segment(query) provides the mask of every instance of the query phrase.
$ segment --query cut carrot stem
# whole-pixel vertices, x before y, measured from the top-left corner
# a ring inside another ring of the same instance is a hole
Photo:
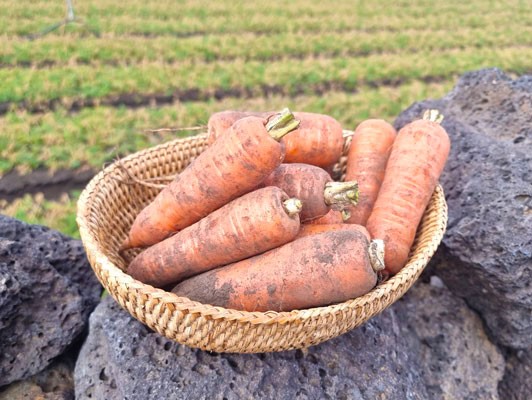
[[[300,121],[296,120],[294,116],[291,111],[287,108],[285,108],[276,116],[269,121],[266,125],[266,129],[269,133],[271,137],[278,141],[288,133],[296,129],[299,125]]]
[[[303,205],[301,201],[299,199],[295,198],[291,198],[283,202],[283,206],[288,215],[292,217],[293,216],[300,213],[302,209]]]
[[[330,182],[326,183],[324,191],[324,198],[325,204],[331,206],[331,208],[341,210],[348,205],[356,205],[358,201],[358,185],[357,181],[351,181],[347,182]]]

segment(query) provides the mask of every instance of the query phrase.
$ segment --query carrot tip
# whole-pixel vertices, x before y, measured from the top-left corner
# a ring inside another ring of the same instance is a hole
[[[123,241],[118,250],[121,255],[124,251],[125,251],[131,248],[132,247],[130,242],[129,237]]]
[[[384,243],[382,239],[375,239],[370,242],[368,249],[370,261],[372,267],[375,272],[379,272],[385,268],[384,259],[384,251],[385,253]]]

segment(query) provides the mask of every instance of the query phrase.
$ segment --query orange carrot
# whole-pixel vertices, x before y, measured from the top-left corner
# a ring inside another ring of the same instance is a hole
[[[311,225],[317,225],[336,224],[340,224],[344,223],[343,217],[342,216],[342,212],[335,210],[329,210],[329,212],[323,216],[309,221],[306,221],[306,224]]]
[[[216,139],[218,137],[228,131],[235,122],[240,119],[251,116],[263,118],[267,119],[276,114],[273,112],[257,112],[247,111],[225,110],[226,111],[217,112],[211,115],[208,120],[207,131],[208,134],[207,141],[210,146]]]
[[[299,198],[303,203],[303,208],[300,215],[301,223],[325,216],[332,209],[340,210],[350,205],[356,204],[357,198],[357,182],[334,182],[328,173],[320,167],[301,163],[295,163],[293,164],[282,164],[278,167],[262,182],[261,186],[276,186],[284,190],[289,196]]]
[[[332,231],[301,238],[257,256],[213,270],[181,282],[172,291],[177,294],[199,302],[228,308],[251,311],[287,311],[327,305],[344,301],[366,294],[376,285],[377,279],[376,271],[383,266],[370,256],[370,250],[376,246],[370,246],[366,237],[359,231]]]
[[[294,131],[288,136],[284,137],[281,141],[286,147],[286,154],[284,162],[289,163],[303,163],[310,164],[322,167],[329,167],[338,161],[341,156],[344,141],[341,124],[333,118],[329,116],[321,114],[302,112],[295,112],[294,115],[301,122],[299,128]],[[208,143],[212,143],[220,136],[224,134],[230,124],[243,117],[257,114],[264,118],[270,118],[273,112],[257,113],[238,111],[229,111],[229,112],[213,114],[209,120],[208,125]]]
[[[366,228],[361,225],[356,224],[334,223],[329,224],[302,224],[297,238],[300,238],[306,236],[330,231],[347,230],[347,231],[352,230],[358,231],[362,233],[366,236],[367,240],[370,241],[370,235]]]
[[[305,163],[323,167],[328,167],[337,162],[341,157],[344,141],[342,127],[338,121],[328,115],[302,112],[297,112],[296,118],[301,121],[299,128],[293,132],[290,137],[286,136],[282,141],[286,147],[285,163]]]
[[[278,187],[268,187],[251,192],[236,199],[167,239],[152,246],[140,253],[130,264],[127,271],[133,278],[151,285],[161,287],[225,264],[232,263],[261,253],[284,244],[294,239],[298,233],[300,228],[299,215],[302,203],[297,199],[291,199]]]
[[[126,239],[121,247],[121,251],[134,247],[145,247],[161,241],[176,232],[192,224],[232,200],[256,188],[282,161],[284,156],[282,147],[277,140],[298,125],[289,111],[285,110],[277,120],[265,128],[266,120],[255,117],[248,117],[237,121],[227,133],[201,154],[180,174],[166,187],[155,198],[136,218]]]
[[[371,214],[367,222],[367,228],[373,238],[378,238],[384,241],[386,255],[385,260],[386,270],[391,274],[397,273],[407,262],[410,250],[415,238],[417,228],[445,165],[450,148],[450,141],[445,129],[436,121],[441,121],[441,115],[435,110],[426,111],[423,119],[414,121],[402,128],[395,139],[387,165],[383,182]]]
[[[371,119],[363,122],[357,127],[354,133],[348,154],[345,180],[356,180],[359,185],[359,201],[356,207],[349,207],[350,217],[346,222],[351,223],[365,225],[370,214],[378,194],[384,175],[386,165],[396,134],[396,130],[390,124],[383,120]]]

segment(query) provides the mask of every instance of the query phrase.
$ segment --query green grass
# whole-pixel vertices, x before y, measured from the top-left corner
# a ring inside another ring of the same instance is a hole
[[[29,223],[48,226],[74,238],[79,238],[79,233],[76,221],[76,203],[80,193],[79,190],[71,193],[63,195],[59,200],[51,201],[44,198],[42,194],[33,195],[27,194],[11,203],[7,204],[4,200],[0,199],[0,213],[22,220]]]
[[[0,0],[0,108],[9,107],[0,117],[0,176],[14,169],[26,174],[37,168],[53,169],[89,166],[96,170],[116,158],[192,132],[145,133],[146,129],[205,125],[210,114],[225,109],[270,110],[288,106],[294,109],[330,114],[350,130],[367,117],[382,118],[392,122],[401,111],[415,101],[444,96],[463,72],[488,67],[497,67],[516,74],[532,73],[532,14],[526,1],[489,2],[485,0],[436,2],[425,0],[411,1],[340,1],[332,3],[317,0],[273,1],[263,2],[188,0],[177,2],[172,0],[113,2],[109,0],[74,1],[74,9],[79,20],[34,40],[27,39],[65,17],[64,0]],[[78,235],[74,219],[77,192],[73,192],[56,201],[27,195],[11,204],[0,203],[0,211],[27,221],[51,226],[73,236]],[[126,107],[118,100],[125,94],[145,103],[156,95],[174,96],[175,101],[159,106]]]
[[[326,97],[312,94],[294,97],[276,96],[265,98],[240,99],[230,98],[223,101],[188,102],[156,107],[143,107],[135,109],[108,107],[87,108],[71,115],[64,109],[42,114],[31,114],[27,112],[11,112],[0,118],[1,144],[6,144],[0,152],[0,157],[5,163],[0,165],[0,175],[16,167],[22,172],[28,172],[39,166],[50,169],[75,168],[82,164],[98,169],[114,158],[181,136],[192,134],[192,131],[160,133],[156,134],[144,132],[149,129],[206,125],[209,115],[223,109],[273,110],[288,106],[294,109],[326,113],[336,118],[349,129],[353,129],[361,120],[371,117],[393,120],[403,109],[418,99],[440,97],[452,87],[453,78],[440,83],[425,83],[417,81],[397,87],[364,88],[355,93],[329,92]]]
[[[377,54],[359,58],[348,58],[338,57],[330,58],[312,57],[299,60],[283,59],[265,63],[261,61],[250,61],[239,59],[206,63],[187,61],[176,63],[147,62],[140,64],[121,66],[103,66],[95,68],[89,65],[64,66],[48,69],[31,69],[21,68],[0,70],[0,102],[25,102],[31,105],[57,100],[66,106],[74,101],[106,98],[111,101],[113,96],[127,93],[152,94],[169,94],[191,90],[197,90],[208,98],[218,90],[240,89],[257,96],[262,96],[264,88],[274,85],[288,95],[295,95],[302,91],[312,93],[324,85],[351,90],[363,84],[378,84],[386,80],[402,80],[406,83],[416,79],[438,78],[444,79],[466,71],[479,68],[497,66],[511,72],[522,73],[532,70],[532,47],[516,45],[497,49],[487,48],[468,48],[439,51],[421,51],[405,56],[401,54]]]
[[[142,62],[155,62],[174,63],[180,61],[193,60],[197,63],[239,59],[267,61],[272,59],[287,58],[291,59],[308,57],[315,55],[334,57],[357,57],[377,53],[387,52],[402,56],[416,52],[436,52],[450,49],[482,47],[500,48],[513,45],[532,46],[532,26],[515,26],[510,32],[504,25],[491,30],[487,36],[484,28],[463,28],[451,31],[446,30],[430,30],[422,31],[411,29],[398,32],[381,31],[377,32],[362,32],[355,29],[338,33],[278,33],[270,35],[258,35],[253,33],[220,35],[211,34],[199,37],[179,38],[164,36],[154,38],[107,35],[99,38],[91,37],[82,38],[75,34],[45,37],[38,41],[30,41],[20,38],[0,37],[0,45],[2,49],[0,56],[0,64],[7,66],[28,65],[43,66],[69,64],[91,64],[91,68],[99,68],[101,64],[132,64]],[[246,42],[245,46],[240,45],[241,40]],[[130,45],[133,39],[137,45]]]
[[[113,3],[108,0],[75,3],[76,14],[84,21],[84,26],[70,26],[66,30],[79,30],[89,33],[99,33],[112,32],[118,34],[132,33],[153,35],[170,34],[184,35],[206,33],[234,33],[247,31],[269,33],[281,32],[346,30],[355,27],[367,30],[401,30],[410,28],[423,29],[454,29],[465,26],[474,27],[491,27],[531,22],[532,16],[528,13],[526,1],[490,2],[479,0],[471,2],[438,2],[394,3],[387,1],[353,3],[349,1],[335,2],[333,6],[326,2],[309,2],[300,0],[291,2],[272,1],[249,4],[242,2],[208,2],[184,4],[171,1],[159,2]],[[65,15],[64,7],[55,7],[47,11],[47,4],[7,1],[0,2],[0,7],[7,11],[0,16],[0,25],[6,35],[24,35],[33,34],[56,22]],[[32,15],[28,10],[36,10]]]

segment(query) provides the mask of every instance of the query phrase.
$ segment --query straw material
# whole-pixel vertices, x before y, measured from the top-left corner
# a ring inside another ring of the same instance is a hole
[[[206,148],[206,134],[190,138],[179,139],[133,154],[107,167],[91,180],[79,199],[77,219],[81,236],[90,264],[101,283],[114,299],[135,318],[162,335],[191,347],[218,352],[237,352],[241,353],[278,351],[308,347],[340,335],[360,325],[395,302],[409,289],[419,276],[439,245],[446,227],[447,217],[447,207],[441,186],[437,186],[418,230],[408,263],[398,274],[378,286],[364,296],[335,305],[288,312],[244,312],[201,304],[137,281],[125,273],[127,262],[118,255],[118,250],[138,212],[154,198],[168,178],[183,170],[190,162]],[[343,156],[335,168],[339,176],[343,176],[350,139],[347,137]],[[137,253],[133,251],[126,255],[129,260]],[[140,179],[150,184],[137,183]]]

